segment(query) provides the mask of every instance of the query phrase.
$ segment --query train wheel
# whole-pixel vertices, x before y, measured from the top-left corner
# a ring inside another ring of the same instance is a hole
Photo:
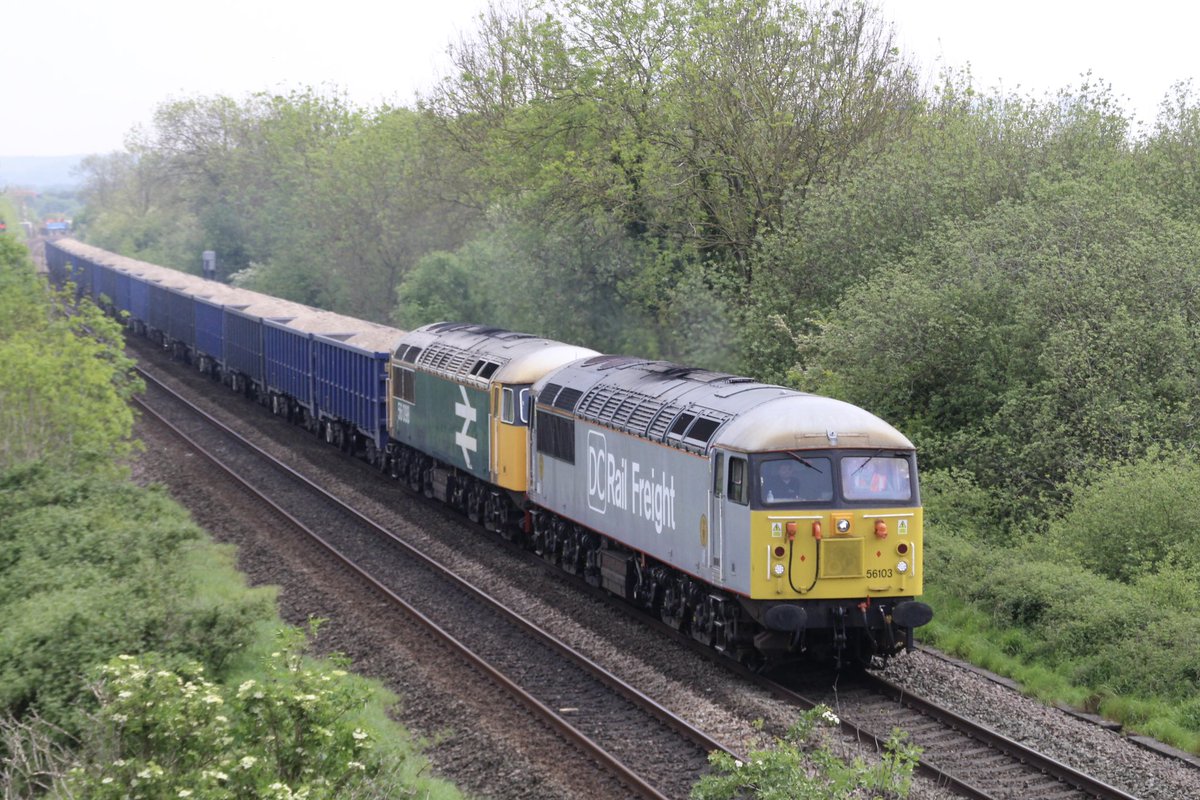
[[[467,492],[466,509],[466,514],[469,520],[477,524],[483,519],[483,502],[481,486],[478,481],[472,480]]]
[[[688,605],[688,598],[690,594],[690,581],[686,578],[679,577],[667,581],[663,594],[661,613],[662,621],[679,631],[683,631],[691,623],[691,610]]]

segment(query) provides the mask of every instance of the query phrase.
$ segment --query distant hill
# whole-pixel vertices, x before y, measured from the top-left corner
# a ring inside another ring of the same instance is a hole
[[[81,182],[79,176],[72,174],[85,156],[28,157],[14,157],[0,156],[0,191],[6,187],[34,189],[38,191],[46,191],[54,189],[77,189]]]

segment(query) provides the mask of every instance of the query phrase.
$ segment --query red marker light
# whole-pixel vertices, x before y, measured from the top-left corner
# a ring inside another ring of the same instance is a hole
[[[897,547],[897,554],[903,555],[908,553],[908,545],[905,543],[900,543]]]
[[[782,546],[777,546],[774,550],[774,554],[777,558],[781,558],[786,554],[786,549]]]

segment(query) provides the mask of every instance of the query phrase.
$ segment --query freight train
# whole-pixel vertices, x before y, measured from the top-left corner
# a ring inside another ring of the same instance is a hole
[[[426,495],[446,503],[509,540],[518,540],[547,560],[660,618],[674,628],[743,662],[764,668],[800,659],[863,666],[912,647],[914,631],[933,617],[922,601],[922,515],[913,443],[881,419],[851,404],[730,375],[658,361],[606,354],[540,337],[472,324],[439,322],[407,332],[326,312],[122,257],[67,239],[46,244],[51,275],[69,276],[80,292],[125,319],[130,331],[149,337],[185,361]]]

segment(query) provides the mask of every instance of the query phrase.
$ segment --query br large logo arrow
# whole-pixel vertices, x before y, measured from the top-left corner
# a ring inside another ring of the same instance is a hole
[[[477,441],[475,437],[469,435],[470,426],[477,421],[477,411],[470,403],[465,388],[460,385],[460,390],[462,397],[462,403],[455,403],[455,414],[463,419],[462,430],[455,433],[455,444],[462,449],[464,461],[468,469],[473,469],[469,453],[477,451]]]

